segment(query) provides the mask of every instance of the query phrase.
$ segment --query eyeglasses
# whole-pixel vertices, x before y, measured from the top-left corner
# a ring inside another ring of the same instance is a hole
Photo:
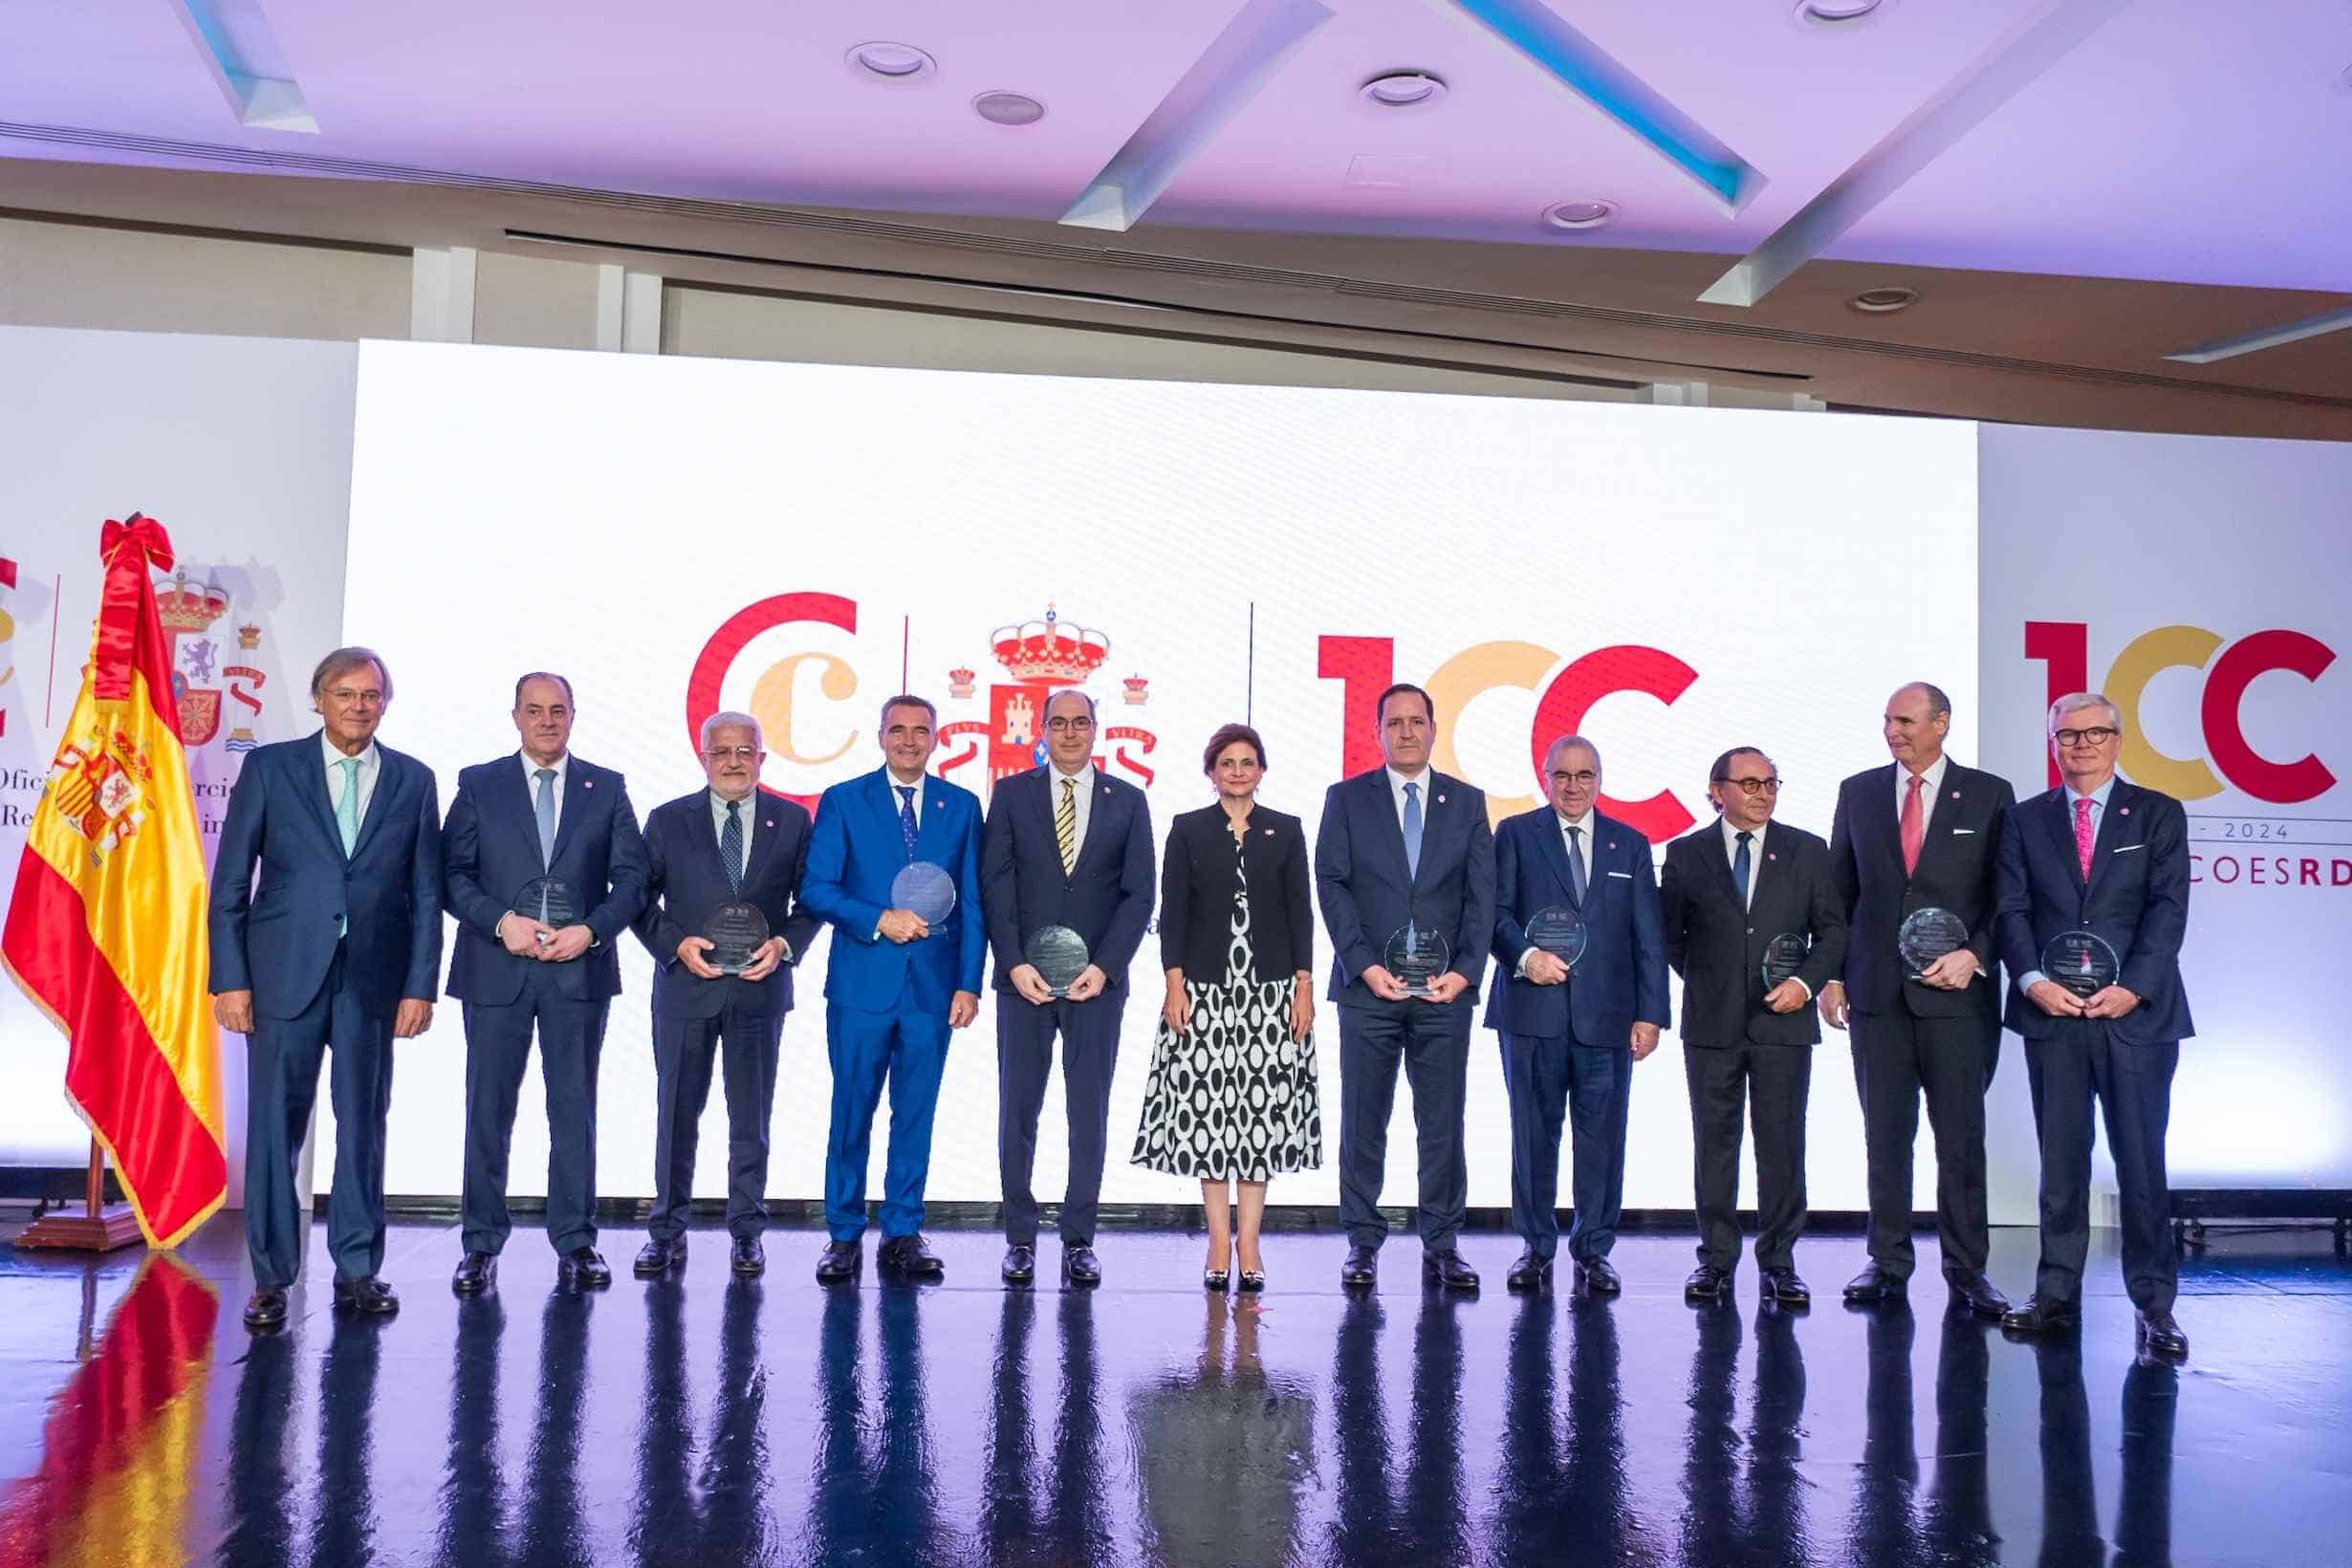
[[[753,761],[759,754],[759,749],[750,746],[740,746],[732,748],[719,748],[707,751],[702,754],[710,762],[715,764],[734,760],[748,763]]]
[[[2086,729],[2062,729],[2053,731],[2053,737],[2061,747],[2070,749],[2102,747],[2121,732],[2113,727],[2094,727]]]
[[[1718,777],[1712,782],[1723,785],[1734,786],[1745,795],[1753,796],[1760,793],[1776,795],[1783,781],[1775,775],[1767,777]]]
[[[1598,783],[1601,774],[1592,769],[1576,772],[1555,772],[1550,775],[1555,784],[1563,784],[1579,788],[1589,788]]]
[[[381,706],[384,700],[382,692],[377,689],[357,690],[350,688],[338,687],[327,690],[325,695],[338,704],[370,707]]]
[[[1046,728],[1052,732],[1083,732],[1092,730],[1095,722],[1092,717],[1083,715],[1074,716],[1058,715],[1046,720]]]

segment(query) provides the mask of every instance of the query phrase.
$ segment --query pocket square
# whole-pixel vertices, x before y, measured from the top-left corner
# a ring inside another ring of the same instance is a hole
[[[1632,874],[1626,871],[1611,870],[1606,873],[1609,877],[1627,880],[1631,880]]]
[[[2128,845],[2117,846],[2111,850],[2111,854],[2118,855],[2143,850],[2147,846],[2144,842]]]
[[[1971,836],[1977,831],[1972,829],[1955,827],[1951,830],[1952,836]]]

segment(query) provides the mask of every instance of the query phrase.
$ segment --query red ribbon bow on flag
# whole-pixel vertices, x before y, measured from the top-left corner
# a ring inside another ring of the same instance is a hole
[[[102,526],[100,546],[101,558],[111,565],[118,548],[127,545],[142,551],[156,569],[169,571],[174,565],[175,557],[167,534],[160,522],[135,511],[127,522],[109,519]]]

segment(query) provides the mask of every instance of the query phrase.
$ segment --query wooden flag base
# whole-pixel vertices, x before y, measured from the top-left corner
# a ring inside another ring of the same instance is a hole
[[[74,1214],[61,1211],[46,1215],[27,1226],[13,1244],[20,1249],[62,1250],[105,1252],[143,1240],[134,1209],[128,1204],[103,1205],[103,1148],[93,1139],[86,1185],[84,1213]]]

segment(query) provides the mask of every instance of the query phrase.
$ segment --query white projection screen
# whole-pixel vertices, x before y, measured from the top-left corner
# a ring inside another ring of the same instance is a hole
[[[1599,741],[1611,800],[1635,803],[1660,841],[1699,813],[1711,757],[1735,742],[1769,750],[1787,779],[1782,818],[1825,834],[1839,778],[1884,759],[1877,718],[1892,686],[1931,678],[1956,699],[1955,753],[1972,760],[1977,666],[1976,426],[1957,422],[1670,409],[1415,394],[1119,381],[369,342],[361,348],[345,629],[392,662],[399,690],[381,735],[437,768],[446,805],[459,767],[512,752],[512,681],[526,668],[562,671],[577,687],[576,754],[625,772],[638,812],[701,786],[689,720],[715,706],[753,710],[769,730],[768,789],[803,796],[877,766],[876,705],[904,686],[940,704],[947,778],[986,795],[991,718],[1021,684],[993,657],[994,632],[1054,615],[1108,644],[1095,677],[1107,767],[1146,789],[1155,825],[1211,797],[1198,756],[1214,726],[1248,715],[1267,736],[1265,801],[1316,824],[1324,789],[1370,741],[1367,697],[1389,673],[1437,695],[1444,768],[1486,791],[1498,813],[1535,804],[1534,747],[1571,725]],[[464,1042],[457,1004],[445,1002],[428,1035],[401,1048],[390,1138],[390,1191],[450,1194],[460,1187]],[[607,1196],[651,1191],[653,1141],[648,956],[631,937],[603,1056],[598,1184]],[[773,1128],[772,1194],[820,1194],[828,1097],[820,947],[801,968]],[[996,1198],[994,998],[951,1047],[928,1188],[943,1201]],[[1629,1207],[1688,1208],[1691,1136],[1677,1041],[1637,1070],[1626,1189]],[[1197,1187],[1129,1165],[1162,987],[1154,938],[1135,964],[1112,1113],[1106,1202],[1192,1204]],[[1833,1035],[1813,1075],[1809,1176],[1816,1208],[1864,1207],[1861,1129],[1842,1041]],[[1473,1035],[1468,1122],[1471,1203],[1507,1206],[1510,1139],[1493,1034]],[[1275,1182],[1274,1203],[1336,1203],[1338,1019],[1327,1004],[1317,1020],[1326,1138],[1322,1169]],[[516,1193],[542,1192],[547,1141],[535,1070],[527,1080],[512,1165]],[[1413,1201],[1409,1091],[1400,1089],[1385,1198]],[[1066,1138],[1056,1090],[1041,1127],[1036,1190],[1060,1195]],[[710,1098],[697,1194],[723,1193],[724,1106]],[[871,1190],[879,1194],[886,1109],[878,1125]]]

